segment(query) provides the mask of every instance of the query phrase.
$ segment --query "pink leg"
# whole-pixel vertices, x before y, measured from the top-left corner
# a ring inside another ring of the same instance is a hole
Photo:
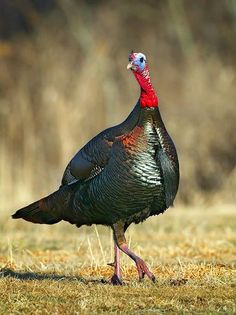
[[[115,266],[115,273],[120,279],[121,277],[120,262],[120,251],[117,245],[115,243],[114,245],[115,261],[114,268]]]
[[[135,262],[139,277],[140,280],[143,279],[145,274],[147,275],[149,279],[151,279],[154,283],[155,281],[155,277],[150,271],[145,262],[139,257],[134,254],[128,247],[126,243],[124,243],[120,245],[120,249],[125,253],[132,259],[135,261],[133,262]]]
[[[121,271],[120,268],[120,251],[117,245],[114,242],[114,273],[110,281],[113,285],[122,285]]]
[[[131,258],[135,262],[139,277],[140,280],[144,278],[145,274],[149,277],[148,278],[155,282],[155,276],[151,273],[146,264],[141,258],[136,255],[129,249],[124,235],[126,228],[125,223],[121,220],[112,226],[114,234],[114,240],[117,245],[119,248],[121,250]]]

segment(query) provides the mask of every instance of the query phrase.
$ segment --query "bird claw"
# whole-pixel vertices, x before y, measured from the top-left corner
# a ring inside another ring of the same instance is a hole
[[[122,279],[120,277],[119,278],[117,274],[114,274],[110,280],[110,283],[113,285],[122,285],[123,283],[122,284]]]
[[[140,280],[144,279],[145,273],[151,281],[155,283],[156,280],[154,275],[151,273],[146,264],[142,259],[138,258],[136,261],[136,265],[139,277],[139,281]]]

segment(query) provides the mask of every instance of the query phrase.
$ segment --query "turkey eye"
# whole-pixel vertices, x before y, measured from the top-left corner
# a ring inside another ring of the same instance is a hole
[[[141,64],[144,60],[144,58],[142,56],[140,59]]]

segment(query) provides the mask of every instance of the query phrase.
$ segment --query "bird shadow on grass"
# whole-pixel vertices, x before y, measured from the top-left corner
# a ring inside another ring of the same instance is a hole
[[[106,280],[102,278],[103,279],[88,279],[78,276],[71,276],[52,274],[54,273],[44,274],[32,272],[17,272],[8,268],[3,268],[1,269],[0,270],[0,278],[12,278],[20,280],[37,280],[41,281],[43,280],[64,281],[78,281],[85,284],[93,283],[96,284],[107,284],[110,282]]]

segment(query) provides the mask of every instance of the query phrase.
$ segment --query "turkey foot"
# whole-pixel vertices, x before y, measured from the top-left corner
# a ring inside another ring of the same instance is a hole
[[[123,283],[122,284],[122,280],[119,276],[118,278],[118,275],[114,273],[110,280],[110,283],[113,285],[122,285]]]
[[[132,259],[133,259],[136,265],[137,271],[138,271],[139,279],[142,280],[146,274],[148,278],[154,282],[155,282],[155,277],[150,271],[146,264],[141,258],[137,256],[128,248],[127,244],[121,244],[120,247],[121,250],[125,253]]]
[[[147,275],[149,279],[151,279],[154,283],[155,281],[155,276],[151,273],[146,264],[141,258],[137,257],[135,261],[137,270],[138,271],[139,279],[141,280],[143,279],[145,274]]]

